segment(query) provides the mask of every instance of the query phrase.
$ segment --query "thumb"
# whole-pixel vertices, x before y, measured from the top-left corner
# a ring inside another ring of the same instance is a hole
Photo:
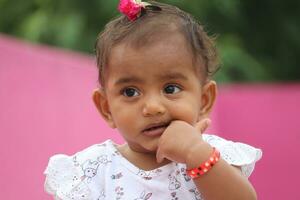
[[[211,124],[211,120],[208,118],[204,118],[206,119],[203,119],[195,124],[195,126],[194,126],[196,129],[197,130],[202,134],[210,125]]]

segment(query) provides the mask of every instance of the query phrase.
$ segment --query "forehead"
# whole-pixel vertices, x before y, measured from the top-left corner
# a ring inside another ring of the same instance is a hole
[[[181,34],[173,34],[173,35],[143,46],[136,48],[134,46],[127,43],[122,43],[112,49],[109,57],[107,70],[106,77],[107,81],[114,79],[122,78],[122,76],[135,76],[149,78],[153,78],[158,77],[163,74],[173,73],[179,74],[194,75],[198,74],[197,67],[194,66],[193,57],[191,52],[187,46],[185,39]]]

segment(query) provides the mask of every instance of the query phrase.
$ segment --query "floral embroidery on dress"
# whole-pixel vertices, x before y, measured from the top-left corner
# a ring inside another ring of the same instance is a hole
[[[169,190],[176,190],[180,188],[181,187],[181,183],[179,182],[177,177],[180,173],[180,172],[178,169],[175,174],[176,175],[169,174],[168,178],[169,180]]]
[[[123,178],[123,176],[122,172],[119,172],[119,173],[111,175],[111,178],[114,179],[120,179],[122,176]]]
[[[80,166],[79,162],[77,160],[77,156],[73,156],[72,160],[74,164],[74,166],[78,167],[79,166]]]
[[[146,180],[151,180],[152,178],[150,174],[152,173],[149,171],[145,171],[140,169],[137,174],[139,176],[145,179]]]
[[[146,200],[150,199],[150,198],[152,195],[152,193],[147,193],[146,195],[146,191],[143,191],[138,198],[133,199],[136,200]]]
[[[102,164],[107,164],[112,162],[113,161],[109,160],[107,155],[102,155],[98,157],[97,160]]]
[[[193,193],[195,197],[195,200],[202,200],[202,196],[201,193],[196,189],[198,188],[196,188],[188,190]]]
[[[188,174],[187,176],[186,169],[187,168],[181,168],[180,171],[181,169],[181,174],[182,174],[186,182],[188,182],[192,179],[191,178]]]
[[[173,192],[170,194],[172,198],[170,199],[173,200],[178,200],[177,193],[175,192]]]
[[[124,188],[119,186],[118,185],[115,189],[116,196],[116,200],[117,200],[121,199],[124,194]]]
[[[113,156],[121,156],[120,152],[117,150],[116,149],[112,155]]]
[[[82,181],[81,183],[80,183],[74,187],[72,189],[70,193],[68,194],[66,194],[66,196],[73,200],[89,200],[91,197],[89,195],[90,192],[86,186]]]
[[[161,169],[157,169],[149,171],[144,171],[146,170],[139,169],[137,173],[137,175],[141,177],[146,180],[151,180],[153,176],[155,176],[159,175],[162,171]]]

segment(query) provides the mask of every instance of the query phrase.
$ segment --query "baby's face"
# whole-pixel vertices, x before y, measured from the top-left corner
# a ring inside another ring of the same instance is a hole
[[[162,42],[158,42],[149,46],[141,48],[137,50],[128,45],[122,44],[113,48],[109,59],[108,68],[105,75],[105,91],[102,96],[101,100],[103,108],[101,112],[110,125],[117,128],[128,143],[130,148],[136,151],[143,152],[155,152],[157,145],[152,143],[162,135],[167,126],[174,120],[181,120],[193,125],[198,121],[204,113],[203,108],[207,102],[200,79],[192,60],[192,56],[186,47],[185,41],[181,35],[177,34],[167,38]]]

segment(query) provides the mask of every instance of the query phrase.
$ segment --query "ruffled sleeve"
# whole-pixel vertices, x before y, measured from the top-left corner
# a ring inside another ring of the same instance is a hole
[[[56,155],[50,158],[48,165],[44,173],[46,175],[45,188],[46,192],[52,195],[57,200],[86,200],[90,199],[90,191],[84,179],[84,175],[79,165],[76,161],[76,157],[69,156],[59,154],[61,155]]]
[[[229,141],[217,136],[213,135],[203,134],[203,139],[211,145],[215,147],[220,151],[221,155],[222,158],[228,163],[232,165],[241,167],[242,172],[245,177],[249,177],[253,171],[255,166],[255,164],[262,156],[262,152],[261,150],[246,144],[242,143]]]

